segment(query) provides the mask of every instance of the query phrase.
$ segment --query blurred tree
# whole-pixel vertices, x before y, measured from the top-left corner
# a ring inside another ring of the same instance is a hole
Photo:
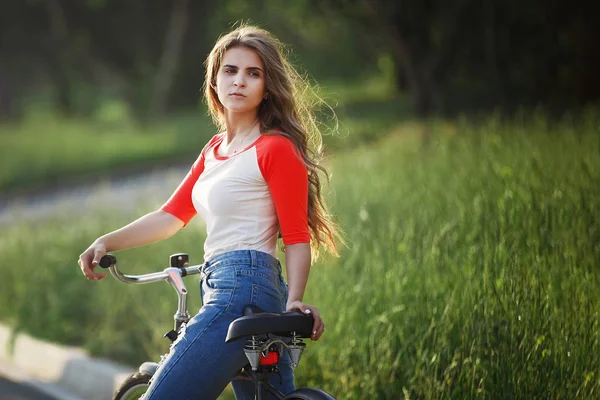
[[[46,0],[49,23],[51,43],[50,61],[56,85],[58,101],[58,105],[61,111],[67,115],[72,113],[72,95],[71,84],[72,64],[73,60],[71,55],[68,29],[62,5],[59,0]]]
[[[9,119],[14,118],[13,95],[12,90],[12,86],[9,79],[4,71],[0,67],[0,121]]]
[[[524,104],[545,104],[563,107],[580,105],[600,99],[600,85],[597,73],[591,72],[600,70],[600,53],[595,49],[600,38],[600,25],[596,20],[600,12],[599,3],[562,2],[558,0],[505,1],[485,0],[478,2],[471,0],[326,0],[327,4],[345,15],[355,25],[366,32],[376,32],[383,38],[386,48],[394,57],[398,73],[397,82],[399,89],[407,88],[411,94],[416,112],[423,117],[432,112],[454,111],[470,107],[498,107],[509,108]]]
[[[399,90],[409,89],[416,112],[423,117],[443,107],[439,85],[446,71],[440,68],[450,55],[456,42],[457,29],[463,18],[466,10],[473,0],[448,0],[444,1],[428,0],[418,1],[366,0],[329,0],[329,4],[346,15],[366,32],[370,31],[383,37],[389,51],[393,54],[397,72],[396,84]]]
[[[178,68],[180,55],[183,43],[184,35],[186,31],[188,22],[188,0],[175,0],[167,28],[166,36],[163,50],[157,70],[154,82],[154,87],[152,99],[149,110],[151,114],[160,116],[164,115],[166,105],[167,97],[172,85],[173,80]]]
[[[542,103],[561,107],[578,106],[600,98],[600,54],[596,49],[600,33],[596,18],[600,13],[600,3],[565,2],[558,0],[313,0],[194,1],[182,0],[145,2],[141,0],[27,0],[18,2],[2,2],[0,14],[0,81],[11,83],[2,85],[3,105],[10,96],[11,114],[27,97],[45,95],[65,113],[92,113],[104,99],[117,98],[126,102],[138,117],[158,116],[174,110],[197,107],[204,76],[203,63],[217,37],[232,27],[232,21],[248,20],[268,29],[293,48],[292,62],[309,71],[322,82],[332,80],[349,85],[378,72],[378,60],[392,58],[396,73],[395,86],[412,97],[415,111],[422,117],[437,112],[452,112],[471,108],[512,107]]]

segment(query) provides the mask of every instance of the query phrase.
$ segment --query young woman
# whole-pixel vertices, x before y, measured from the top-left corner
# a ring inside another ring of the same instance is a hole
[[[222,131],[209,141],[178,188],[163,206],[120,229],[98,238],[78,259],[83,273],[89,280],[100,280],[106,275],[94,271],[101,257],[108,252],[147,244],[170,237],[199,213],[206,223],[207,237],[204,244],[205,260],[202,276],[203,305],[198,314],[193,317],[152,380],[145,399],[216,399],[239,369],[247,363],[243,350],[243,343],[224,344],[229,323],[241,316],[243,306],[252,303],[269,312],[300,310],[314,317],[313,340],[318,340],[325,327],[317,308],[302,302],[311,263],[311,250],[316,251],[321,247],[337,255],[334,238],[337,233],[321,197],[317,160],[320,148],[309,149],[310,137],[319,134],[307,103],[299,95],[308,86],[285,59],[279,42],[267,32],[255,27],[243,26],[220,38],[206,60],[205,96],[213,118]],[[285,355],[280,366],[282,381],[276,376],[271,383],[286,394],[294,390],[290,359]],[[253,399],[254,389],[251,382],[232,381],[237,399]],[[277,258],[277,243],[280,235],[285,246],[287,284],[283,277],[280,263]]]

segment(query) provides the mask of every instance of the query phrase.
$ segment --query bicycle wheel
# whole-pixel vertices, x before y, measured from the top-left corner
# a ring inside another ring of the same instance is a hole
[[[151,376],[146,374],[141,373],[137,373],[133,374],[125,380],[115,393],[112,400],[136,400],[140,398],[148,389]]]
[[[283,400],[335,400],[335,398],[323,390],[310,388],[300,388],[285,396]]]

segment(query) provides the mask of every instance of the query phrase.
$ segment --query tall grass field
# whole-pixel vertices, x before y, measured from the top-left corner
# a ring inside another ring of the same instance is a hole
[[[460,122],[434,124],[427,144],[420,139],[420,126],[403,125],[380,141],[335,154],[327,161],[332,177],[328,195],[332,208],[348,238],[340,258],[321,257],[311,271],[305,302],[319,306],[326,324],[325,334],[317,343],[309,343],[296,373],[298,386],[318,386],[344,399],[600,399],[600,114],[592,112],[575,118],[551,122],[540,114],[506,120],[491,117],[480,123]],[[109,278],[99,282],[87,282],[78,269],[76,258],[98,235],[116,228],[160,204],[148,198],[135,215],[105,205],[88,217],[71,217],[67,209],[53,220],[4,227],[0,240],[0,321],[42,338],[82,346],[94,354],[134,365],[148,358],[157,358],[169,348],[162,334],[171,328],[177,297],[166,284],[127,286]],[[193,224],[165,242],[117,253],[120,267],[127,272],[140,273],[165,268],[169,253],[188,252],[193,263],[202,261],[203,226]],[[194,313],[200,306],[196,277],[186,279],[192,295],[188,308]]]

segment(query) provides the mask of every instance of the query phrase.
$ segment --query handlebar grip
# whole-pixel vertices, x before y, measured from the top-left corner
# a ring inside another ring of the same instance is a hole
[[[117,261],[116,257],[111,254],[107,254],[103,256],[100,261],[99,264],[102,268],[108,268],[111,266],[116,264],[118,262]]]

